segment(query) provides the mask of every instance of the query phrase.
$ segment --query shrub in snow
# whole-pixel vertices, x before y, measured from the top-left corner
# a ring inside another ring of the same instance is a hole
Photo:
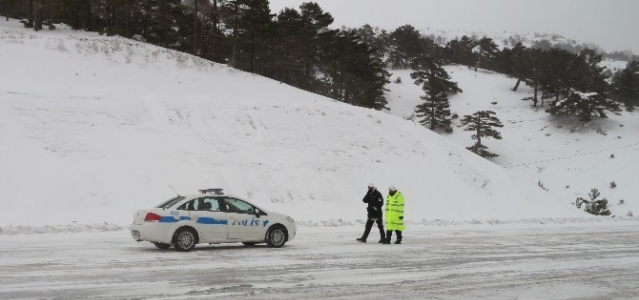
[[[538,186],[543,189],[543,190],[548,191],[548,190],[541,181],[538,181]]]
[[[607,136],[607,132],[605,130],[601,129],[597,129],[597,130],[596,132],[602,135]]]
[[[618,203],[618,205],[622,205],[626,202],[622,199],[620,199]]]
[[[401,84],[402,82],[401,77],[397,77],[397,79],[395,81],[396,84]]]
[[[601,199],[597,199],[600,195],[599,191],[594,187],[589,194],[590,200],[587,200],[581,197],[578,197],[575,202],[575,204],[579,210],[584,203],[585,205],[585,212],[595,215],[602,215],[607,216],[611,214],[611,213],[608,207],[608,200],[605,198]]]
[[[629,217],[633,217],[633,215],[632,211],[628,211],[627,216]]]
[[[616,185],[615,181],[611,181],[613,182],[610,182],[610,188],[613,189],[617,187],[617,183]]]

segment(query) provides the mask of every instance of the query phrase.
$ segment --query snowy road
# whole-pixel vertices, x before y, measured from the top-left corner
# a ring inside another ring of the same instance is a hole
[[[0,236],[0,299],[202,299],[225,298],[250,299],[374,299],[378,298],[409,299],[639,299],[639,227],[636,221],[607,224],[592,223],[561,225],[489,225],[409,228],[403,245],[360,244],[353,240],[362,232],[360,227],[316,228],[301,228],[297,239],[280,249],[234,245],[198,246],[193,252],[183,253],[172,250],[159,250],[149,243],[135,243],[126,231],[90,233]],[[370,240],[378,240],[375,232]]]

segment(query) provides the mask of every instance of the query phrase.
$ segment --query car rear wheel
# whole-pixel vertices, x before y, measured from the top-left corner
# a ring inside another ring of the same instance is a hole
[[[153,242],[153,243],[157,248],[162,249],[167,249],[171,247],[171,244],[160,243],[158,242]]]
[[[287,239],[287,232],[285,228],[281,226],[272,226],[268,231],[266,235],[266,241],[268,245],[268,246],[277,248],[281,247],[286,243]]]
[[[195,246],[197,242],[197,236],[193,229],[187,228],[180,228],[175,232],[173,240],[173,244],[176,249],[180,251],[188,251],[192,250]]]

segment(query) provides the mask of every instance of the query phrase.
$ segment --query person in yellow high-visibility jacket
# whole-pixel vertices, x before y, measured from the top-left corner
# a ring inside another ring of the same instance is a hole
[[[387,199],[385,211],[386,225],[386,233],[385,240],[384,244],[390,244],[392,233],[394,230],[397,236],[395,244],[401,244],[402,238],[402,233],[405,229],[404,222],[404,198],[401,192],[396,189],[395,186],[389,186],[389,194],[387,195]]]

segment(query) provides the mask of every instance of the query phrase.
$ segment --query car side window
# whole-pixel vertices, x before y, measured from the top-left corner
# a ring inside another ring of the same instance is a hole
[[[206,210],[215,211],[222,211],[221,207],[220,206],[219,199],[211,197],[209,197],[204,200],[204,202],[205,204],[208,209]]]
[[[198,199],[194,199],[194,200],[189,201],[181,205],[176,209],[180,210],[197,210],[197,204],[196,200]]]
[[[229,197],[225,199],[225,201],[228,206],[228,210],[229,212],[242,213],[253,213],[256,211],[254,207],[250,204],[246,202],[239,199]]]
[[[201,211],[219,211],[218,199],[216,199],[205,197],[197,198],[187,202],[179,206],[178,210]]]

